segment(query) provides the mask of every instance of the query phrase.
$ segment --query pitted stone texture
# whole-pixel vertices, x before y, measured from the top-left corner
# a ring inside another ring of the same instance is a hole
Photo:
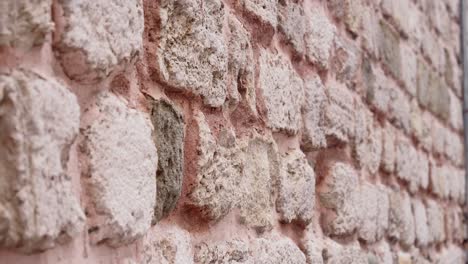
[[[143,43],[142,35],[144,28],[142,0],[99,0],[88,2],[73,0],[60,0],[65,21],[63,32],[58,38],[56,45],[58,49],[58,56],[65,72],[71,79],[86,83],[99,81],[110,75],[116,69],[131,62],[141,51]]]
[[[327,147],[327,141],[325,133],[325,127],[323,127],[323,111],[328,101],[327,95],[325,91],[325,87],[319,77],[316,75],[305,80],[304,90],[305,100],[302,110],[303,120],[303,130],[301,142],[301,147],[307,150],[313,150]]]
[[[361,186],[360,195],[361,198],[360,203],[360,209],[362,213],[362,222],[359,226],[359,237],[364,240],[370,243],[376,242],[382,238],[388,228],[389,208],[389,198],[387,189],[381,185],[373,185],[367,183]]]
[[[417,56],[413,49],[408,45],[402,45],[401,47],[402,73],[401,79],[403,80],[406,89],[411,96],[417,96]]]
[[[370,53],[372,57],[377,58],[379,57],[379,35],[380,31],[379,26],[379,19],[378,12],[371,6],[365,6],[362,10],[362,25],[366,25],[362,27],[363,48]]]
[[[450,240],[459,243],[464,240],[466,236],[465,233],[465,228],[463,211],[458,207],[449,207],[444,210],[445,212],[445,227],[447,240]]]
[[[432,147],[432,137],[431,139],[432,122],[433,116],[428,112],[423,112],[419,107],[417,102],[414,98],[411,103],[411,132],[413,136],[417,138],[417,139],[425,150],[430,151]]]
[[[198,166],[195,183],[190,195],[190,205],[199,208],[204,216],[210,220],[217,220],[224,216],[239,203],[241,186],[244,169],[243,153],[235,141],[232,146],[223,146],[217,143],[212,133],[203,113],[199,112],[195,116],[199,132],[199,140],[197,148],[198,156]]]
[[[427,206],[426,210],[429,230],[429,233],[431,237],[430,241],[433,242],[437,243],[442,242],[445,240],[445,229],[444,216],[444,212],[440,205],[435,201],[434,200],[430,200],[427,202]]]
[[[195,255],[194,259],[196,264],[254,264],[251,249],[249,249],[248,244],[242,241],[243,240],[234,239],[229,241],[224,241],[220,243],[202,243],[198,244],[195,248]]]
[[[300,2],[296,3],[291,0],[284,1],[279,1],[278,9],[279,13],[278,17],[279,21],[278,28],[280,32],[284,35],[285,41],[287,44],[291,45],[294,50],[301,56],[305,54],[305,45],[304,38],[306,34],[307,30],[307,21],[304,10]]]
[[[305,235],[306,236],[302,239],[302,243],[303,251],[306,257],[307,264],[324,264],[322,253],[324,249],[323,241],[319,238],[317,237],[315,233],[310,227],[312,225],[309,225],[309,227],[306,232]]]
[[[239,205],[240,209],[241,222],[254,229],[258,232],[262,232],[272,229],[274,217],[274,185],[279,176],[279,158],[278,151],[273,139],[257,135],[253,135],[249,140],[245,152],[245,164],[244,173],[245,177],[242,181],[242,189],[241,193],[242,199]],[[240,190],[236,189],[237,193]]]
[[[89,113],[94,110],[99,114],[83,132],[83,138],[79,145],[84,159],[82,181],[89,196],[86,206],[89,219],[89,233],[92,241],[96,243],[104,242],[112,246],[127,244],[143,236],[150,227],[154,212],[156,197],[156,172],[158,164],[158,157],[153,139],[151,122],[144,114],[128,107],[116,96],[109,92],[102,92],[97,98]]]
[[[390,25],[382,20],[381,19],[380,24],[379,47],[379,52],[383,60],[383,61],[390,71],[395,77],[400,78],[402,69],[401,68],[400,38],[398,32]]]
[[[154,217],[153,222],[156,222],[169,214],[174,208],[180,196],[183,180],[184,158],[184,149],[185,123],[182,115],[173,104],[166,100],[162,99],[157,101],[152,102],[151,119],[154,129],[153,137],[158,153],[158,169],[156,173],[157,192],[156,193],[156,206],[154,210]]]
[[[0,74],[0,221],[0,246],[11,248],[18,248],[22,251],[29,253],[54,247],[57,243],[62,243],[69,240],[80,232],[84,223],[84,215],[80,207],[79,200],[74,194],[71,177],[67,172],[70,149],[78,133],[80,118],[80,109],[75,96],[62,85],[52,79],[45,78],[27,70],[15,70],[7,74]]]
[[[278,12],[277,8],[278,4],[278,0],[241,0],[236,3],[238,4],[245,13],[259,21],[263,26],[268,28],[269,31],[274,31],[277,26],[278,22],[277,14]]]
[[[312,220],[315,201],[315,173],[313,169],[309,164],[304,154],[299,150],[293,150],[282,155],[281,162],[281,167],[279,181],[279,192],[277,202],[277,209],[281,215],[281,219],[286,222],[299,221],[308,224]]]
[[[331,146],[338,143],[347,143],[354,137],[355,127],[355,107],[353,94],[343,85],[332,81],[330,85],[326,91],[328,102],[325,106],[321,123],[325,130],[325,134],[327,139],[327,145]]]
[[[392,91],[398,89],[385,75],[382,69],[374,67],[369,59],[364,59],[362,65],[364,88],[365,86],[366,98],[367,102],[375,109],[379,112],[383,113],[388,114],[390,106],[390,102],[392,99]]]
[[[430,241],[430,237],[425,207],[421,200],[416,199],[412,201],[412,205],[414,217],[415,230],[416,238],[416,244],[419,246],[427,246]]]
[[[285,131],[291,134],[296,134],[300,127],[301,116],[300,111],[304,96],[303,83],[299,76],[292,67],[290,63],[285,57],[278,54],[275,55],[265,50],[261,50],[260,59],[259,85],[265,101],[267,120],[268,126],[274,131]]]
[[[0,3],[0,46],[9,46],[27,50],[36,45],[40,45],[44,42],[46,35],[53,29],[53,23],[51,18],[52,4],[52,0],[5,0]]]
[[[445,155],[451,162],[457,166],[458,166],[462,167],[464,163],[464,143],[462,139],[459,134],[453,132],[448,129],[444,129],[444,151]]]
[[[372,174],[374,174],[379,170],[382,154],[382,130],[374,120],[372,112],[365,106],[361,104],[356,112],[355,124],[356,128],[355,134],[354,151],[358,162],[361,168],[364,168]]]
[[[382,130],[382,134],[383,142],[382,151],[381,166],[382,170],[388,173],[393,173],[395,169],[396,151],[396,130],[390,123],[386,123]]]
[[[411,30],[410,21],[411,17],[413,14],[412,12],[416,7],[411,6],[409,1],[403,0],[382,0],[382,10],[384,14],[390,17],[399,30],[402,30],[405,34],[409,34],[409,30]]]
[[[331,264],[367,264],[368,262],[365,254],[361,250],[358,243],[354,243],[345,246],[338,243],[328,238],[325,242],[325,247],[323,253],[323,257],[324,263]]]
[[[364,8],[362,0],[353,1],[351,0],[332,0],[327,3],[329,8],[337,19],[342,19],[346,25],[349,31],[353,32],[353,33],[357,34],[360,29],[362,25],[362,13],[363,15],[362,9]]]
[[[409,134],[411,130],[411,106],[409,98],[396,86],[390,86],[388,91],[390,96],[388,114],[389,118],[394,125],[398,128],[402,129],[406,134]]]
[[[307,33],[305,37],[306,56],[309,61],[321,68],[326,69],[328,68],[329,60],[335,39],[336,33],[336,28],[327,16],[325,12],[322,7],[314,8],[308,18],[310,25],[310,29]]]
[[[252,249],[254,256],[254,264],[305,264],[306,260],[305,256],[302,252],[290,239],[286,238],[276,237],[274,236],[268,239],[264,238],[257,239],[253,242]]]
[[[390,237],[399,241],[404,247],[408,247],[412,245],[415,239],[415,225],[411,207],[411,202],[409,196],[406,192],[396,191],[390,192],[389,228],[388,233]]]
[[[372,263],[370,259],[367,260],[369,260],[368,264],[392,264],[394,263],[395,255],[392,251],[388,243],[384,241],[383,241],[379,243],[374,247],[373,251],[375,255],[374,263],[373,261]]]
[[[143,264],[194,264],[190,233],[175,226],[164,226],[156,226],[151,232],[147,234],[143,242]]]
[[[349,87],[353,87],[353,82],[355,78],[360,67],[361,59],[361,55],[359,50],[357,46],[350,41],[343,39],[337,38],[334,46],[333,53],[331,61],[331,70],[335,75],[338,81],[346,83]]]
[[[215,107],[221,106],[225,101],[227,94],[226,78],[228,69],[228,58],[227,45],[223,35],[223,25],[225,18],[225,5],[219,0],[210,0],[201,2],[196,0],[162,0],[160,12],[161,22],[161,29],[157,51],[157,67],[159,76],[161,80],[174,88],[190,92],[202,96],[205,104]]]
[[[409,140],[400,135],[397,141],[396,171],[398,177],[403,180],[407,181],[409,184],[409,188],[411,192],[416,192],[419,187],[425,189],[428,187],[429,179],[429,163],[426,154],[415,149],[413,145],[411,145]]]
[[[456,245],[450,245],[446,248],[442,249],[442,250],[438,255],[435,260],[435,263],[442,264],[465,264],[467,259],[465,251],[463,249]]]
[[[334,162],[331,164],[327,164],[326,173],[323,180],[318,189],[318,197],[323,208],[325,208],[326,212],[322,214],[321,224],[326,233],[339,236],[352,234],[358,227],[361,221],[361,217],[359,209],[359,205],[360,199],[359,194],[358,175],[352,166],[341,162]]]
[[[230,75],[229,84],[229,98],[232,102],[232,104],[237,105],[240,100],[245,100],[251,111],[255,114],[257,113],[256,106],[255,80],[254,63],[254,56],[252,46],[250,42],[250,35],[239,20],[233,15],[229,15],[229,22],[230,35],[229,44],[229,51],[228,70]]]
[[[463,109],[462,100],[457,97],[453,92],[449,90],[450,100],[450,113],[449,117],[450,125],[457,130],[460,131],[463,129]]]
[[[435,162],[431,162],[431,163],[430,186],[433,193],[435,194],[440,198],[448,198],[450,193],[450,183],[448,182],[450,178],[451,173],[453,173],[453,168],[452,168],[447,165],[438,166]]]

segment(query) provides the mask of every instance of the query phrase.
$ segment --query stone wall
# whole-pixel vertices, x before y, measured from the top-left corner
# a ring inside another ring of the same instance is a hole
[[[0,10],[0,263],[256,263],[282,264],[291,263],[466,263],[462,246],[465,233],[462,207],[465,202],[459,4],[457,0],[134,0],[2,0]]]

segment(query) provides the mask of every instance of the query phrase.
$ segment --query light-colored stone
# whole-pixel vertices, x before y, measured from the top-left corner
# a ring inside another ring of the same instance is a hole
[[[390,86],[390,90],[386,90],[390,93],[389,107],[388,112],[389,117],[392,122],[396,127],[401,129],[407,134],[409,134],[411,130],[411,107],[409,98],[396,86]]]
[[[438,242],[443,242],[445,239],[445,231],[444,214],[443,210],[439,204],[434,200],[429,200],[427,203],[427,211],[426,209],[428,223],[429,233],[431,237],[431,242],[440,243]]]
[[[254,56],[252,46],[250,42],[250,35],[239,20],[232,14],[229,17],[229,22],[230,36],[228,48],[229,48],[228,68],[229,74],[228,94],[231,104],[237,105],[240,100],[244,100],[247,104],[252,112],[255,114],[257,113],[256,104],[255,82],[254,61]]]
[[[447,247],[442,249],[442,250],[437,256],[435,260],[435,263],[440,264],[465,264],[466,262],[467,256],[466,258],[466,253],[463,249],[456,245],[451,244]]]
[[[401,54],[402,66],[402,74],[401,78],[403,81],[407,92],[412,96],[417,96],[417,56],[416,54],[410,45],[402,45],[400,50]]]
[[[361,59],[361,54],[357,46],[352,42],[346,39],[342,38],[337,38],[334,47],[330,64],[331,72],[335,74],[337,80],[346,83],[348,87],[353,87],[354,83],[353,82],[357,74],[360,67]]]
[[[368,261],[370,262],[367,264],[394,264],[395,255],[392,251],[388,243],[384,241],[380,241],[374,248],[373,251],[375,255],[376,259],[375,262]]]
[[[154,212],[154,222],[158,221],[169,214],[174,208],[179,198],[181,191],[183,179],[184,159],[184,149],[185,125],[183,117],[179,110],[173,104],[166,100],[161,99],[157,101],[152,102],[151,119],[154,129],[153,137],[158,153],[158,169],[156,175],[157,188],[156,197],[156,206]]]
[[[239,0],[236,4],[240,6],[244,12],[248,13],[249,15],[253,17],[266,27],[270,28],[269,31],[274,31],[278,23],[278,19],[277,15],[278,11],[278,0]]]
[[[371,174],[375,174],[379,168],[381,160],[383,147],[382,144],[382,130],[374,120],[372,112],[363,104],[360,104],[356,112],[355,123],[356,129],[354,143],[354,152],[361,168],[368,170]]]
[[[444,129],[444,151],[445,155],[451,162],[457,166],[463,166],[464,162],[464,143],[462,139],[459,134],[455,133],[448,129]]]
[[[382,130],[382,134],[383,142],[382,151],[381,166],[382,170],[388,173],[393,173],[395,169],[396,151],[396,130],[390,123],[386,123]]]
[[[380,54],[383,61],[390,71],[396,78],[400,78],[402,70],[401,67],[400,37],[397,31],[389,24],[381,19],[380,24],[380,32],[378,44]]]
[[[52,0],[5,0],[0,3],[0,46],[9,46],[26,50],[36,45],[41,45],[45,40],[46,36],[53,28],[53,24],[51,16],[52,10]]]
[[[324,263],[337,264],[368,264],[367,259],[365,253],[361,251],[358,243],[353,243],[349,245],[344,246],[328,238],[325,242],[325,247],[323,253],[323,257]]]
[[[362,65],[363,77],[366,99],[369,104],[375,109],[379,112],[383,113],[388,114],[391,97],[391,91],[397,89],[395,85],[386,77],[382,69],[375,67],[377,66],[372,65],[370,59],[365,58]]]
[[[433,193],[437,195],[440,198],[448,198],[448,197],[450,193],[450,185],[448,181],[453,170],[452,168],[447,165],[438,166],[436,163],[432,161],[431,164],[430,183],[430,187]]]
[[[449,90],[450,100],[450,112],[449,117],[450,125],[454,128],[459,131],[463,130],[463,109],[462,100],[459,99],[453,92]],[[445,87],[446,90],[449,87]]]
[[[431,132],[433,116],[429,112],[425,111],[423,112],[420,108],[416,99],[411,100],[411,132],[414,137],[420,142],[422,146],[425,150],[430,151],[432,146],[432,139]]]
[[[59,0],[63,13],[64,25],[58,32],[56,45],[59,59],[66,74],[72,79],[82,82],[96,82],[108,76],[115,70],[124,66],[135,59],[142,50],[144,23],[142,0],[136,0],[100,0],[88,2],[73,0]]]
[[[225,18],[225,4],[219,0],[210,0],[202,2],[195,0],[163,0],[161,4],[160,12],[161,22],[161,29],[157,51],[157,66],[159,78],[173,88],[191,92],[203,97],[204,103],[217,108],[223,104],[227,96],[226,78],[228,69],[228,57],[227,44],[224,38],[223,25]]]
[[[281,160],[281,167],[279,181],[279,189],[277,203],[277,209],[281,215],[281,219],[286,222],[299,221],[308,224],[312,220],[315,201],[315,173],[313,169],[309,164],[304,154],[299,150],[292,150],[283,154]]]
[[[259,85],[263,96],[266,108],[267,122],[269,127],[274,131],[284,131],[291,134],[296,134],[300,127],[301,118],[300,111],[304,95],[303,86],[303,82],[295,71],[290,63],[284,56],[277,54],[275,55],[265,50],[261,50],[260,59]]]
[[[364,5],[364,1],[360,0],[332,0],[327,2],[328,7],[336,18],[343,20],[347,27],[350,32],[357,34],[361,28],[362,24],[362,20]]]
[[[278,28],[280,32],[284,35],[284,39],[286,43],[290,45],[301,56],[305,54],[305,46],[304,37],[307,31],[307,25],[308,25],[304,10],[300,2],[296,3],[292,0],[288,0],[286,1],[280,1],[278,6],[279,16],[278,14],[279,21]]]
[[[242,186],[241,193],[242,199],[239,205],[240,209],[241,222],[254,229],[258,232],[263,232],[267,230],[271,230],[273,226],[274,216],[274,185],[279,176],[279,157],[277,148],[274,142],[271,138],[257,135],[252,135],[248,142],[245,152],[245,166],[244,173],[245,177],[242,181]]]
[[[363,43],[364,49],[370,53],[372,57],[377,58],[379,57],[379,32],[380,34],[379,25],[379,21],[378,14],[374,8],[370,6],[365,6],[362,10],[362,25],[366,25],[362,29],[362,33]]]
[[[217,143],[206,120],[204,114],[199,112],[194,116],[198,127],[199,139],[197,149],[198,157],[196,178],[189,196],[190,200],[189,205],[199,208],[203,216],[210,220],[218,220],[226,214],[239,203],[241,192],[241,185],[244,174],[244,157],[241,149],[238,145],[234,137],[234,144],[226,146]]]
[[[302,239],[302,243],[303,251],[306,257],[306,260],[307,264],[324,264],[322,253],[324,249],[323,241],[318,237],[316,235],[314,231],[312,229],[310,224],[307,230],[306,230],[304,238]]]
[[[161,226],[157,225],[151,232],[147,234],[143,242],[143,264],[190,264],[194,263],[192,249],[190,233],[176,226],[169,226],[165,225]]]
[[[152,136],[152,127],[148,117],[142,113],[130,108],[115,95],[109,92],[101,92],[87,112],[89,115],[98,114],[83,131],[80,144],[81,154],[83,158],[82,181],[84,185],[84,189],[89,196],[86,205],[89,220],[88,233],[94,243],[104,242],[112,246],[118,246],[130,243],[144,235],[150,227],[153,218],[156,198],[156,175],[158,160],[156,149]]]
[[[327,16],[322,7],[317,7],[312,10],[308,17],[308,20],[310,24],[310,30],[306,34],[305,38],[306,56],[309,61],[321,68],[328,69],[329,60],[335,39],[336,33],[336,28]]]
[[[324,85],[317,74],[306,79],[304,84],[305,102],[302,108],[303,122],[303,130],[301,142],[301,147],[307,150],[311,150],[325,148],[327,144],[325,132],[325,128],[322,126],[323,112],[328,100]]]
[[[387,189],[381,185],[374,185],[366,183],[360,187],[360,208],[362,216],[362,222],[359,226],[359,237],[369,243],[373,243],[381,239],[388,227],[389,211],[389,198]]]
[[[24,70],[15,70],[7,74],[0,74],[0,146],[0,243],[1,247],[16,248],[28,253],[53,247],[57,244],[68,241],[80,232],[84,223],[84,214],[80,206],[79,199],[74,194],[71,176],[68,171],[68,164],[71,148],[78,133],[80,118],[80,110],[76,97],[61,84],[52,79],[43,77],[35,73]]]
[[[209,243],[205,242],[198,244],[195,248],[195,263],[200,264],[254,264],[251,249],[248,248],[248,244],[241,240],[237,239],[232,239],[234,240],[224,241],[220,243]]]
[[[305,256],[299,248],[290,239],[273,236],[267,239],[263,238],[256,239],[253,243],[252,247],[252,251],[254,256],[254,264],[305,264],[306,260]]]
[[[417,150],[411,143],[408,139],[401,135],[400,135],[397,140],[396,172],[398,177],[403,180],[409,183],[409,190],[412,192],[416,192],[420,187],[424,189],[428,188],[429,180],[429,162],[426,155],[422,152]]]
[[[430,237],[428,224],[425,206],[424,205],[419,199],[416,199],[412,200],[412,206],[414,217],[414,222],[416,238],[415,242],[419,246],[425,247],[430,241]]]
[[[398,28],[398,29],[403,31],[407,36],[411,28],[410,23],[410,18],[416,7],[412,6],[409,1],[403,0],[382,0],[382,5],[381,3],[382,11],[385,15],[390,16],[391,19]]]
[[[327,210],[322,213],[322,218],[321,223],[323,228],[326,233],[339,236],[352,234],[358,227],[361,221],[361,217],[359,207],[360,198],[359,194],[358,175],[352,166],[341,162],[332,162],[331,164],[327,164],[327,166],[324,178],[317,190],[319,199],[322,207]]]
[[[444,209],[445,213],[445,226],[446,236],[447,240],[450,240],[454,242],[459,243],[463,241],[466,237],[465,233],[466,227],[465,229],[464,217],[463,212],[461,208],[457,206],[458,207],[449,207]]]
[[[411,207],[411,202],[409,196],[406,192],[394,191],[390,193],[389,225],[388,234],[390,237],[399,241],[401,245],[405,247],[409,247],[414,243],[415,237],[415,225]]]

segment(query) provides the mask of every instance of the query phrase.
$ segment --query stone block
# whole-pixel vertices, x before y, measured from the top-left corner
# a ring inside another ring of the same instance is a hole
[[[415,220],[413,216],[411,205],[411,201],[408,194],[406,192],[398,191],[394,191],[390,193],[389,227],[388,232],[389,237],[398,240],[403,247],[410,247],[414,243],[415,237]]]
[[[251,250],[246,242],[238,239],[232,239],[232,240],[215,243],[209,242],[203,242],[199,244],[195,247],[195,263],[200,264],[207,264],[211,263],[222,264],[254,264]]]
[[[336,18],[342,20],[345,24],[348,30],[354,34],[358,34],[362,26],[362,17],[364,6],[364,1],[360,0],[355,1],[347,0],[332,0],[327,3],[328,7]]]
[[[373,243],[381,239],[385,233],[388,227],[389,211],[389,198],[387,189],[381,185],[374,185],[366,183],[360,187],[360,208],[362,216],[362,222],[359,226],[359,237],[369,243]]]
[[[414,217],[415,233],[416,237],[415,235],[416,240],[415,241],[416,245],[420,246],[421,247],[427,246],[430,241],[430,236],[429,229],[426,212],[426,209],[422,201],[417,199],[413,199],[415,200],[412,200],[412,206]]]
[[[422,152],[418,151],[411,143],[410,141],[403,136],[400,135],[397,141],[396,169],[397,176],[401,179],[409,183],[409,188],[411,192],[416,192],[418,189],[420,187],[424,189],[428,187],[429,169],[429,162],[426,155]]]
[[[389,24],[381,19],[380,24],[380,31],[378,45],[379,49],[379,53],[384,63],[388,68],[395,78],[400,78],[402,73],[401,64],[400,37],[397,31]]]
[[[362,66],[363,83],[365,91],[365,96],[367,101],[373,109],[379,112],[383,113],[388,114],[392,94],[392,90],[398,89],[385,75],[383,71],[371,64],[370,58],[364,58]]]
[[[306,260],[305,256],[299,248],[295,245],[293,241],[288,238],[284,238],[273,236],[270,238],[259,238],[255,240],[252,244],[252,249],[254,257],[254,262],[252,263],[259,264],[306,264]]]
[[[325,241],[325,247],[323,253],[323,257],[324,263],[344,263],[363,264],[367,264],[368,262],[366,255],[361,249],[358,243],[352,243],[349,245],[344,246],[330,239]]]
[[[280,1],[278,7],[279,12],[278,17],[279,21],[278,26],[279,31],[284,35],[284,41],[292,47],[300,56],[304,55],[306,50],[305,46],[304,37],[308,30],[308,26],[311,27],[307,22],[304,10],[301,3],[297,3],[291,0],[285,1]]]
[[[415,97],[417,94],[417,78],[418,62],[416,53],[411,46],[406,44],[402,44],[400,50],[401,54],[402,68],[401,74],[402,73],[401,79],[403,80],[406,90],[411,96]]]
[[[323,69],[328,69],[329,60],[335,39],[336,33],[336,28],[327,16],[325,12],[322,7],[317,7],[312,10],[310,15],[308,16],[308,20],[310,24],[310,30],[306,34],[305,38],[306,56],[309,61],[314,64]]]
[[[268,35],[272,35],[276,28],[278,23],[278,0],[241,0],[236,3],[247,15],[247,16],[252,17],[259,21],[264,28],[269,32]]]
[[[194,264],[193,258],[192,245],[190,233],[176,226],[158,225],[147,235],[143,241],[143,253],[142,255],[143,263],[148,264]]]
[[[114,247],[130,243],[143,236],[149,230],[153,218],[156,198],[156,173],[158,165],[158,158],[155,145],[152,136],[153,129],[149,119],[145,114],[130,108],[115,95],[109,92],[101,92],[87,111],[90,117],[97,115],[83,131],[80,146],[82,161],[82,182],[89,199],[86,203],[86,210],[89,222],[88,230],[91,240],[95,243],[103,242]]]
[[[434,200],[429,200],[427,203],[426,214],[427,212],[428,230],[429,228],[430,240],[432,242],[439,243],[445,241],[445,228],[444,215],[444,211],[438,203]]]
[[[383,139],[382,147],[382,151],[381,166],[382,170],[388,173],[393,173],[395,169],[396,153],[396,130],[390,123],[386,123],[382,130],[382,141]]]
[[[335,43],[330,64],[331,73],[335,74],[335,76],[338,81],[346,83],[348,87],[353,87],[354,85],[353,81],[357,75],[361,65],[361,53],[358,48],[354,43],[343,38],[336,38]]]

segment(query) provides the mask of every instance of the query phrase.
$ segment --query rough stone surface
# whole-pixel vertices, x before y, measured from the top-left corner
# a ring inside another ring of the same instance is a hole
[[[237,144],[230,146],[223,146],[217,143],[203,114],[200,111],[195,117],[198,126],[199,134],[199,140],[197,148],[198,154],[198,162],[197,160],[198,170],[194,187],[190,194],[190,204],[201,209],[203,216],[211,220],[217,220],[224,216],[239,203],[240,195],[239,191],[243,178],[244,164],[242,151]]]
[[[158,153],[158,169],[156,173],[157,192],[156,193],[156,206],[154,210],[154,221],[158,221],[169,214],[174,208],[180,196],[183,181],[184,147],[185,124],[182,114],[173,104],[163,99],[153,102],[151,113],[151,120],[154,128],[153,137]]]
[[[230,38],[228,47],[229,51],[228,70],[230,75],[229,84],[229,98],[233,104],[237,104],[241,100],[245,100],[253,113],[257,114],[256,105],[255,83],[254,60],[254,56],[252,46],[250,42],[250,35],[239,20],[230,14],[229,19]]]
[[[329,8],[332,12],[335,17],[343,20],[346,25],[348,30],[356,34],[361,29],[362,23],[362,17],[363,1],[361,0],[354,1],[348,0],[332,0],[327,3]]]
[[[254,264],[251,250],[248,246],[248,244],[239,239],[235,239],[228,241],[224,241],[220,243],[206,243],[206,242],[198,244],[195,248],[195,263],[200,264]]]
[[[161,29],[157,52],[157,65],[159,78],[172,87],[202,96],[205,104],[215,107],[221,106],[227,97],[226,75],[228,68],[227,44],[223,37],[223,22],[225,18],[225,5],[219,0],[211,0],[202,2],[194,0],[164,0],[161,4],[160,16],[161,20]]]
[[[397,176],[403,180],[407,181],[409,184],[409,188],[411,192],[417,191],[419,187],[427,188],[429,181],[429,163],[424,153],[417,150],[413,147],[407,139],[402,136],[400,136],[397,143],[396,170]]]
[[[300,111],[304,96],[303,85],[302,81],[289,62],[283,56],[272,54],[262,49],[260,57],[260,69],[259,78],[260,88],[264,98],[266,108],[266,112],[269,127],[274,131],[285,131],[292,134],[296,134],[299,130],[301,118]]]
[[[349,264],[353,263],[354,264],[368,264],[365,254],[360,250],[359,244],[355,243],[345,246],[339,244],[330,239],[325,242],[325,246],[323,254],[324,263],[334,263],[339,264],[337,263]]]
[[[328,211],[322,215],[321,223],[326,233],[339,236],[344,235],[348,235],[354,232],[359,226],[361,219],[359,208],[358,176],[354,168],[347,164],[340,162],[335,162],[327,166],[326,174],[318,189],[318,197],[323,208],[324,208]]]
[[[466,255],[466,253],[460,248],[454,245],[449,245],[449,246],[445,248],[440,252],[436,258],[435,262],[437,263],[444,264],[461,264],[465,263]]]
[[[269,238],[271,239],[260,238],[255,240],[253,244],[252,249],[254,256],[254,263],[259,264],[305,264],[306,260],[305,256],[302,252],[290,239],[286,238],[274,237]]]
[[[406,192],[396,191],[390,192],[389,226],[388,235],[392,238],[398,240],[404,247],[408,247],[412,245],[415,240],[415,224],[412,212],[411,203],[409,196]]]
[[[241,6],[242,10],[251,16],[255,17],[260,23],[266,26],[275,29],[278,23],[278,19],[277,15],[278,11],[278,0],[240,0],[237,4]]]
[[[153,233],[146,236],[143,242],[143,255],[141,263],[148,264],[194,264],[190,233],[176,226],[158,226],[152,231]]]
[[[395,146],[396,138],[396,133],[395,129],[391,124],[387,123],[386,123],[382,130],[382,136],[383,140],[382,147],[382,151],[381,166],[382,170],[388,173],[390,173],[394,172],[395,168],[396,152],[396,144]]]
[[[291,45],[294,50],[301,55],[305,55],[305,45],[304,38],[306,34],[308,29],[307,25],[307,21],[304,10],[301,5],[301,3],[296,3],[292,1],[288,0],[289,1],[280,1],[278,6],[279,12],[278,19],[279,17],[278,30],[284,34],[285,42],[290,45]]]
[[[380,240],[385,233],[388,227],[389,209],[389,199],[388,192],[384,186],[377,186],[370,184],[365,184],[361,186],[360,195],[360,209],[362,212],[362,222],[359,226],[359,234],[360,238],[370,243]]]
[[[117,246],[129,243],[143,236],[150,227],[154,212],[156,197],[156,175],[158,160],[156,149],[152,137],[152,129],[150,121],[144,114],[128,107],[115,95],[109,92],[101,92],[90,110],[102,113],[82,132],[83,137],[80,143],[81,155],[86,155],[83,171],[82,180],[89,196],[86,206],[89,221],[88,232],[94,243],[104,242],[112,246]]]
[[[132,61],[141,51],[143,43],[142,33],[144,29],[143,8],[141,0],[113,0],[109,1],[101,0],[90,2],[67,0],[59,0],[63,13],[64,24],[57,41],[58,55],[65,72],[71,79],[82,82],[96,82],[106,77],[116,69]]]
[[[336,34],[336,28],[331,22],[327,16],[322,8],[316,8],[311,13],[308,18],[310,25],[310,30],[306,34],[305,38],[306,56],[308,60],[319,67],[324,69],[328,68],[329,59],[335,38]]]
[[[281,167],[279,181],[279,191],[277,203],[277,208],[281,216],[281,219],[286,222],[299,221],[304,223],[308,223],[312,220],[315,201],[315,173],[313,169],[308,163],[304,154],[299,150],[293,150],[282,155],[281,162]]]
[[[401,73],[401,61],[400,44],[400,40],[398,32],[394,29],[387,23],[381,20],[380,25],[379,52],[383,61],[389,69],[392,74],[396,77],[400,77]]]
[[[322,253],[324,249],[323,241],[319,239],[316,235],[314,231],[309,228],[306,231],[305,236],[302,241],[303,251],[306,257],[307,264],[324,264]]]
[[[444,213],[442,208],[438,205],[436,201],[430,199],[427,203],[427,207],[426,209],[429,232],[429,233],[431,237],[431,241],[436,243],[443,242],[445,239],[445,232]]]
[[[447,240],[450,240],[455,242],[459,242],[463,240],[466,236],[465,230],[464,221],[463,211],[458,207],[450,207],[445,210],[445,227]]]
[[[71,176],[67,173],[68,163],[71,147],[78,133],[80,112],[76,97],[61,84],[52,79],[43,77],[33,72],[25,70],[14,70],[8,75],[0,74],[0,142],[0,199],[0,243],[3,247],[16,248],[28,253],[53,247],[57,244],[69,240],[80,232],[84,223],[84,215],[80,207],[79,200],[74,194]]]
[[[318,76],[314,76],[305,80],[304,87],[305,101],[302,108],[303,124],[303,130],[302,134],[301,147],[307,150],[325,148],[327,145],[325,130],[323,126],[323,110],[327,104],[328,100],[324,85]]]
[[[424,205],[421,200],[415,199],[412,201],[412,205],[414,217],[416,244],[419,246],[425,246],[429,243],[430,239],[429,229],[428,224],[426,213],[426,209]]]
[[[353,82],[357,74],[360,67],[361,59],[361,55],[359,49],[352,42],[345,39],[341,39],[337,38],[335,43],[331,60],[331,70],[335,75],[337,80],[344,82],[349,86],[347,87],[353,87],[354,83]]]
[[[52,0],[37,0],[33,1],[27,0],[6,0],[0,3],[0,46],[9,46],[27,50],[36,45],[41,45],[45,40],[47,34],[52,30],[53,26],[51,15]]]

